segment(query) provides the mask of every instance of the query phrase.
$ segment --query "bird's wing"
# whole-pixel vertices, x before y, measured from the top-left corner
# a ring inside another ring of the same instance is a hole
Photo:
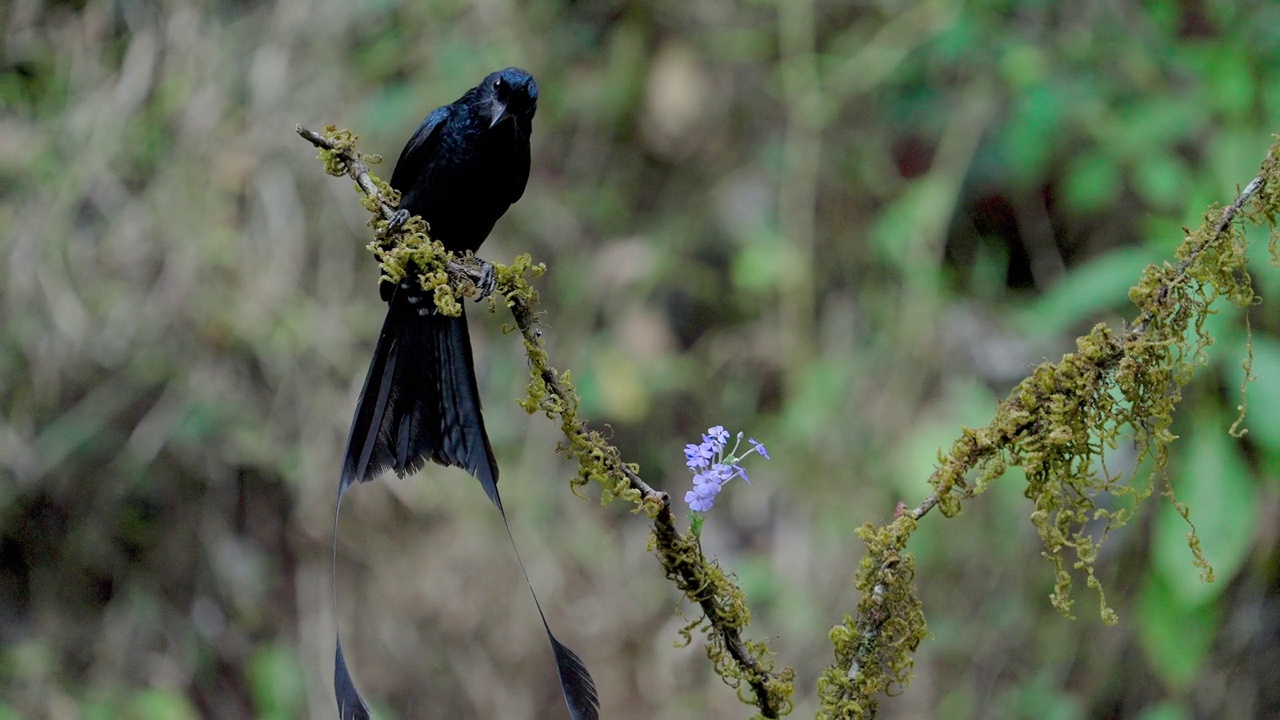
[[[428,161],[434,156],[440,140],[440,130],[452,112],[452,107],[447,105],[435,109],[429,114],[403,149],[392,174],[390,185],[394,188],[403,192],[421,176]]]

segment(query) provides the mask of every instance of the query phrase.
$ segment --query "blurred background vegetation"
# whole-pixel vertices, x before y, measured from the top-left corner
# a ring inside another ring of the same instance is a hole
[[[331,718],[332,640],[340,620],[354,674],[383,717],[559,718],[562,712],[544,639],[496,515],[472,479],[433,466],[409,479],[385,478],[348,496],[340,548],[339,617],[329,599],[332,506],[342,443],[382,315],[363,211],[349,181],[326,177],[293,124],[350,126],[390,164],[425,113],[507,64],[529,68],[541,86],[530,187],[482,249],[497,262],[527,251],[551,267],[542,281],[552,364],[572,370],[590,420],[611,425],[614,439],[649,482],[682,495],[689,483],[680,448],[717,422],[764,440],[775,457],[721,497],[704,530],[704,547],[740,576],[756,614],[748,636],[765,638],[798,673],[796,717],[812,716],[816,675],[831,656],[825,631],[856,603],[850,580],[862,552],[852,530],[923,498],[937,448],[990,416],[996,400],[1043,358],[1056,359],[1084,328],[1130,315],[1125,292],[1146,263],[1162,261],[1212,200],[1226,202],[1252,177],[1280,121],[1280,7],[1268,0],[1103,1],[699,0],[692,2],[225,0],[8,0],[0,19],[0,718]],[[913,685],[882,705],[885,717],[1280,717],[1280,271],[1258,262],[1255,278],[1265,303],[1250,311],[1256,360],[1248,437],[1231,439],[1246,333],[1242,312],[1217,315],[1208,367],[1186,391],[1171,470],[1220,580],[1199,584],[1177,518],[1157,503],[1107,542],[1099,567],[1122,623],[1104,628],[1083,594],[1072,623],[1049,608],[1052,579],[1014,473],[952,521],[932,514],[912,542],[932,637],[919,649]],[[512,526],[553,627],[590,664],[608,718],[742,717],[749,713],[713,675],[699,647],[677,648],[677,596],[646,549],[644,519],[571,496],[554,424],[517,409],[526,371],[518,340],[499,331],[506,318],[472,308],[472,337]]]

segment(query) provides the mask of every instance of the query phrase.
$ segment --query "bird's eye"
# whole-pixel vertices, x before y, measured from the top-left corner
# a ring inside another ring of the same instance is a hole
[[[503,83],[501,78],[499,78],[494,80],[492,87],[493,87],[493,90],[497,91],[501,89]]]

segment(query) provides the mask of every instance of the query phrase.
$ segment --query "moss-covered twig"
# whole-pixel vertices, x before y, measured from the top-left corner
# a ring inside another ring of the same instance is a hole
[[[1010,466],[1022,466],[1027,478],[1026,497],[1035,503],[1031,517],[1057,576],[1051,603],[1063,614],[1070,614],[1073,570],[1097,593],[1103,622],[1116,622],[1093,570],[1099,547],[1109,530],[1126,522],[1163,479],[1162,491],[1188,523],[1191,560],[1211,582],[1214,572],[1202,553],[1186,506],[1176,500],[1165,471],[1173,412],[1194,369],[1204,362],[1203,351],[1210,341],[1203,328],[1214,300],[1223,296],[1241,308],[1256,302],[1246,264],[1241,218],[1272,226],[1271,254],[1276,257],[1276,218],[1280,211],[1280,145],[1274,145],[1257,175],[1226,209],[1210,208],[1201,227],[1188,233],[1173,262],[1148,268],[1129,296],[1141,312],[1118,333],[1102,323],[1077,341],[1077,350],[1055,363],[1042,363],[999,404],[995,417],[985,428],[967,428],[940,459],[930,481],[935,489],[917,507],[900,509],[892,521],[880,527],[866,525],[858,531],[868,548],[855,582],[862,595],[856,614],[830,631],[836,657],[820,679],[821,718],[861,718],[875,715],[878,695],[905,686],[910,676],[913,652],[926,634],[923,611],[913,586],[914,560],[905,547],[920,518],[937,506],[948,518],[960,513],[963,502],[980,493]],[[1138,463],[1151,460],[1148,472],[1114,475],[1106,469],[1105,453],[1116,447],[1122,436],[1131,438],[1139,450]],[[1094,502],[1101,494],[1116,498],[1115,509]],[[1100,533],[1090,524],[1102,520]]]
[[[624,498],[653,521],[652,545],[666,573],[690,601],[697,604],[703,615],[682,631],[687,642],[695,628],[707,632],[707,653],[717,673],[765,718],[777,718],[790,712],[794,673],[789,667],[776,672],[766,643],[745,640],[741,634],[751,618],[742,591],[715,561],[705,557],[697,540],[677,530],[668,495],[644,483],[636,465],[624,462],[618,449],[577,415],[578,397],[567,372],[561,375],[550,365],[542,341],[537,292],[526,280],[546,270],[541,264],[535,266],[528,255],[520,255],[509,267],[494,263],[497,290],[490,298],[490,309],[496,309],[496,297],[503,296],[522,335],[530,366],[528,396],[519,403],[528,413],[543,412],[559,422],[566,439],[559,448],[578,463],[578,476],[571,482],[575,489],[594,481],[602,487],[602,503]],[[365,208],[373,214],[374,241],[369,246],[378,258],[384,277],[396,281],[415,269],[422,287],[435,295],[438,308],[457,315],[456,297],[470,294],[480,276],[474,258],[456,258],[428,238],[428,226],[416,216],[394,231],[388,227],[399,198],[396,192],[370,172],[369,163],[381,160],[356,153],[354,134],[329,126],[320,134],[298,125],[297,133],[317,147],[330,175],[352,177],[363,195]]]

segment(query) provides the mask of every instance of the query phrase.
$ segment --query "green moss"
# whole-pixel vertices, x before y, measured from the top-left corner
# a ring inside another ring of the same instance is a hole
[[[686,645],[692,643],[695,630],[706,635],[706,651],[715,672],[747,703],[760,706],[764,717],[777,717],[791,712],[795,673],[789,668],[776,673],[773,657],[765,643],[739,640],[739,632],[749,624],[751,615],[741,588],[715,561],[704,557],[697,537],[675,530],[667,497],[660,493],[641,493],[628,475],[638,475],[639,467],[622,461],[620,452],[599,432],[591,429],[578,416],[579,400],[568,372],[562,374],[549,365],[535,318],[516,316],[523,333],[530,366],[526,397],[518,402],[529,414],[540,412],[559,423],[564,437],[557,449],[576,462],[576,475],[569,481],[576,494],[591,483],[600,485],[602,505],[619,499],[632,505],[633,512],[646,514],[656,522],[650,544],[668,577],[702,613],[679,631]],[[520,256],[512,266],[497,268],[498,285],[516,312],[530,312],[538,297],[528,284],[525,276],[540,274],[543,266],[533,266],[527,256]]]
[[[679,632],[685,645],[691,644],[695,630],[706,635],[705,650],[714,670],[728,686],[734,689],[742,702],[766,708],[761,717],[779,717],[790,713],[793,708],[794,672],[790,667],[776,673],[774,656],[765,643],[740,640],[737,633],[749,624],[751,616],[745,595],[730,574],[726,573],[715,560],[710,560],[703,555],[697,536],[678,533],[669,522],[662,522],[660,518],[650,542],[650,549],[656,552],[668,577],[701,612],[700,616],[686,624]],[[670,520],[669,510],[664,509],[660,515]]]
[[[982,492],[1011,466],[1022,467],[1028,482],[1023,493],[1031,503],[1030,517],[1056,576],[1050,604],[1068,617],[1072,609],[1074,580],[1082,576],[1097,598],[1100,616],[1106,625],[1118,622],[1094,570],[1100,547],[1110,530],[1127,522],[1157,485],[1188,524],[1188,548],[1206,583],[1214,581],[1213,569],[1201,551],[1189,507],[1178,501],[1166,470],[1173,414],[1193,371],[1205,362],[1204,349],[1213,341],[1203,330],[1217,298],[1245,307],[1257,302],[1247,268],[1245,236],[1239,225],[1245,219],[1271,226],[1271,254],[1276,257],[1276,218],[1280,211],[1280,142],[1263,162],[1260,185],[1244,209],[1210,207],[1201,226],[1188,234],[1176,252],[1176,262],[1149,266],[1129,296],[1140,312],[1135,322],[1118,331],[1101,324],[1077,341],[1077,350],[1055,363],[1042,363],[1000,403],[992,421],[982,429],[965,428],[947,452],[939,452],[939,465],[930,480],[935,492],[919,509],[906,511],[884,527],[865,526],[858,532],[868,549],[855,582],[862,596],[856,614],[830,631],[836,659],[819,680],[823,718],[873,717],[879,693],[890,693],[909,682],[912,653],[925,634],[924,617],[911,583],[915,565],[905,547],[918,518],[935,505],[946,518],[959,515],[965,501]],[[1123,475],[1109,472],[1105,457],[1124,440],[1138,448],[1137,466],[1151,469]],[[1122,501],[1098,504],[1100,496]]]
[[[530,367],[526,395],[518,403],[530,414],[541,412],[559,424],[564,437],[557,449],[576,463],[576,474],[569,482],[576,495],[591,483],[601,487],[601,503],[607,505],[618,499],[631,505],[633,513],[644,513],[655,522],[649,550],[655,552],[666,574],[701,613],[679,631],[685,644],[692,643],[695,630],[706,636],[706,651],[716,673],[736,691],[742,702],[759,706],[763,717],[778,717],[791,711],[795,672],[789,668],[776,672],[773,656],[765,643],[740,640],[739,632],[749,624],[751,615],[744,595],[734,578],[702,553],[697,536],[676,531],[667,495],[652,491],[641,492],[638,466],[624,462],[619,451],[600,432],[590,429],[578,414],[579,400],[569,372],[560,373],[549,364],[534,310],[538,296],[527,280],[546,270],[523,254],[509,267],[495,265],[498,287],[512,310],[523,336]]]
[[[868,554],[862,559],[855,583],[861,595],[856,618],[846,615],[842,623],[832,628],[829,635],[837,660],[824,670],[818,684],[821,703],[818,718],[871,718],[877,713],[879,694],[896,694],[908,684],[914,660],[911,655],[928,633],[923,610],[914,588],[915,560],[904,548],[918,522],[907,512],[885,526],[864,525],[856,532],[868,548]]]
[[[862,596],[856,613],[829,632],[836,658],[820,678],[821,718],[873,717],[880,693],[894,694],[910,681],[913,653],[928,631],[914,584],[915,563],[905,547],[920,518],[935,505],[945,517],[958,516],[967,500],[984,491],[1012,465],[1024,469],[1033,522],[1056,575],[1051,604],[1065,615],[1071,614],[1073,579],[1082,576],[1097,596],[1103,623],[1117,622],[1093,569],[1107,532],[1129,520],[1157,483],[1189,526],[1188,546],[1206,581],[1213,581],[1213,569],[1203,556],[1187,506],[1177,500],[1166,471],[1172,415],[1210,340],[1203,327],[1219,296],[1242,307],[1256,302],[1246,267],[1245,238],[1237,223],[1243,218],[1271,226],[1271,259],[1278,262],[1276,220],[1280,210],[1280,143],[1269,152],[1248,207],[1210,208],[1202,227],[1188,234],[1171,263],[1148,267],[1129,295],[1141,314],[1120,332],[1101,324],[1077,341],[1077,350],[1055,363],[1043,363],[1001,402],[992,421],[984,428],[965,428],[946,453],[940,451],[929,500],[881,527],[865,526],[857,532],[869,550],[854,581]],[[549,365],[536,315],[537,292],[527,282],[545,269],[523,254],[510,266],[495,266],[499,293],[515,316],[530,362],[530,380],[521,407],[559,421],[565,438],[558,449],[577,462],[574,493],[591,483],[600,484],[602,504],[622,499],[655,521],[651,546],[668,576],[702,612],[680,632],[687,644],[696,629],[706,634],[708,655],[716,672],[768,718],[791,711],[794,674],[790,668],[777,672],[766,644],[741,640],[739,633],[751,620],[745,597],[733,578],[701,553],[698,537],[675,530],[668,498],[640,481],[637,466],[624,463],[618,450],[578,417],[579,402],[568,372],[562,375]],[[376,239],[370,244],[386,279],[397,283],[412,274],[446,314],[460,313],[459,297],[468,294],[470,257],[455,258],[429,237],[427,225],[417,217],[389,233],[382,203],[395,205],[396,194],[382,181],[370,176],[381,197],[365,197]],[[319,153],[328,173],[346,175],[356,136],[329,126],[324,134],[335,146]],[[1152,460],[1148,474],[1117,475],[1106,469],[1106,454],[1126,438],[1140,450],[1137,464]],[[1126,500],[1100,506],[1099,495]]]
[[[347,175],[347,167],[340,157],[341,153],[345,152],[354,147],[357,137],[350,130],[340,129],[333,125],[326,125],[321,135],[327,139],[335,143],[335,147],[331,149],[319,148],[319,158],[324,165],[326,173],[332,176],[341,177]]]
[[[791,712],[795,673],[789,668],[775,673],[773,657],[765,643],[741,640],[740,633],[751,620],[745,597],[733,578],[722,570],[718,563],[703,556],[697,537],[676,531],[667,495],[647,487],[639,477],[639,466],[624,462],[618,449],[578,417],[579,400],[568,372],[561,374],[549,364],[536,311],[538,294],[528,281],[546,271],[526,254],[518,256],[511,265],[494,264],[496,294],[490,296],[489,310],[496,311],[499,296],[510,310],[523,337],[530,368],[526,396],[517,402],[529,413],[541,412],[559,423],[565,438],[557,449],[576,461],[577,471],[569,483],[576,494],[592,482],[600,486],[602,505],[619,499],[632,505],[632,512],[645,514],[655,522],[652,546],[667,574],[703,614],[681,631],[688,643],[695,628],[707,634],[707,654],[719,676],[738,692],[740,700],[760,707],[762,717],[775,718]],[[398,204],[398,194],[373,174],[357,179],[357,190],[364,194],[363,205],[372,215],[373,240],[367,247],[378,260],[383,280],[398,283],[410,278],[431,294],[441,312],[454,316],[461,312],[460,298],[474,293],[473,276],[480,262],[469,254],[458,259],[429,237],[429,226],[416,216],[390,231],[386,208]],[[373,160],[355,154],[355,135],[329,126],[323,136],[335,145],[319,153],[329,173],[342,176]]]

